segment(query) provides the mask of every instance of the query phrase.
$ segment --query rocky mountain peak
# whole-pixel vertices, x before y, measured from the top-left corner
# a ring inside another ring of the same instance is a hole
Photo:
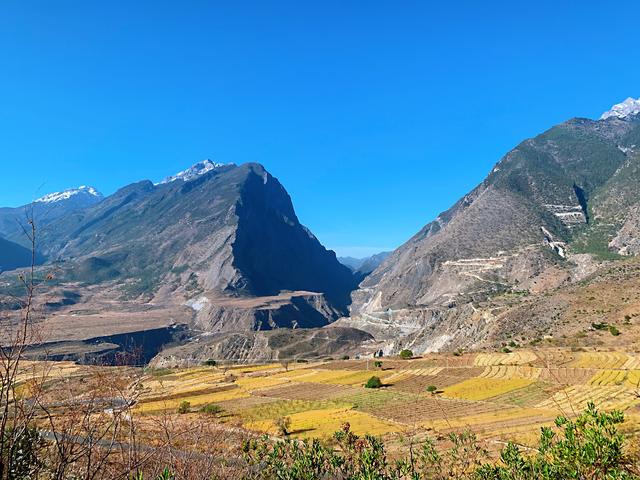
[[[38,203],[54,203],[69,199],[77,196],[94,197],[98,200],[102,199],[103,195],[93,187],[84,185],[77,188],[69,189],[59,192],[55,192],[47,194],[34,201]]]
[[[218,168],[232,164],[226,164],[214,162],[208,159],[199,162],[186,169],[164,179],[158,184],[163,184],[170,183],[177,180],[181,180],[185,182],[192,180],[217,168]]]
[[[635,115],[640,113],[640,98],[636,99],[629,97],[622,102],[615,105],[609,110],[603,114],[599,119],[604,120],[611,117],[624,118],[631,115]]]

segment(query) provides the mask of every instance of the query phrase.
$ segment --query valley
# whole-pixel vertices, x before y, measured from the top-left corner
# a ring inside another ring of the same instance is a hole
[[[385,439],[391,453],[402,450],[405,438],[445,438],[450,432],[473,431],[481,444],[494,454],[509,440],[527,448],[535,445],[540,427],[552,425],[558,415],[573,417],[594,401],[601,409],[619,409],[626,415],[624,434],[635,438],[640,432],[640,354],[618,350],[588,349],[580,351],[551,347],[517,348],[510,352],[486,352],[451,355],[433,354],[407,359],[396,357],[353,360],[326,359],[309,362],[274,362],[240,365],[230,362],[210,362],[186,368],[147,368],[78,366],[68,363],[37,364],[47,371],[53,383],[63,381],[69,386],[100,374],[100,369],[109,369],[109,376],[127,378],[130,383],[131,409],[142,434],[151,433],[153,424],[169,417],[174,422],[204,423],[249,438],[253,435],[267,434],[275,438],[283,436],[278,424],[286,417],[288,426],[287,438],[319,438],[327,441],[348,422],[355,435],[373,434]],[[381,388],[364,388],[365,384],[373,375],[381,379]]]

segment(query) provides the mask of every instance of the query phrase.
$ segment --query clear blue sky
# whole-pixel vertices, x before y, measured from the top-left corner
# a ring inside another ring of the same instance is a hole
[[[221,162],[262,162],[289,190],[300,218],[324,244],[341,254],[362,255],[397,246],[480,181],[502,155],[521,140],[573,116],[597,117],[612,104],[640,94],[640,38],[637,25],[640,9],[637,2],[566,1],[530,2],[417,2],[137,1],[3,1],[0,10],[0,206],[18,206],[48,192],[89,183],[107,194],[128,183],[146,178],[158,180],[206,157]]]

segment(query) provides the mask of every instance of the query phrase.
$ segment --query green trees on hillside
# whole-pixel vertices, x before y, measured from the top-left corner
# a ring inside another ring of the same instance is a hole
[[[400,351],[399,356],[404,359],[410,359],[413,357],[413,353],[411,350],[407,349],[402,349],[404,350]]]

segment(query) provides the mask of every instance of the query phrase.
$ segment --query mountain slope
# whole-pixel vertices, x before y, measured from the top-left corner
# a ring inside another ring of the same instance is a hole
[[[30,204],[15,208],[5,207],[0,209],[0,234],[6,238],[21,245],[28,246],[28,239],[24,234],[23,228],[30,218],[34,220],[38,229],[46,229],[51,224],[72,213],[98,204],[104,198],[102,194],[92,187],[82,186],[77,188],[48,194],[41,197]]]
[[[636,189],[640,162],[635,146],[640,132],[640,117],[631,114],[624,116],[611,115],[600,121],[573,119],[519,145],[502,159],[480,185],[416,234],[361,283],[359,290],[353,293],[352,324],[380,333],[391,315],[398,330],[421,332],[425,348],[441,349],[454,344],[476,344],[489,334],[489,330],[477,331],[469,322],[479,304],[495,296],[514,291],[535,292],[578,279],[597,263],[621,253],[638,251],[634,238],[640,224],[636,209],[640,202],[640,193]],[[425,328],[433,330],[429,335],[424,333]]]
[[[180,320],[210,332],[237,330],[268,329],[280,326],[318,327],[324,325],[347,313],[350,291],[356,286],[352,274],[298,220],[289,196],[283,186],[259,164],[251,163],[242,165],[199,164],[158,184],[146,181],[126,186],[92,207],[81,209],[59,218],[44,229],[39,240],[42,251],[58,266],[60,282],[82,282],[86,290],[95,292],[95,297],[117,299],[116,306],[132,302],[150,302],[156,305],[187,305],[192,313]]]
[[[30,250],[22,246],[4,239],[0,236],[0,272],[11,270],[18,268],[30,266],[32,261],[32,255]],[[40,258],[35,258],[36,262],[42,261]]]

